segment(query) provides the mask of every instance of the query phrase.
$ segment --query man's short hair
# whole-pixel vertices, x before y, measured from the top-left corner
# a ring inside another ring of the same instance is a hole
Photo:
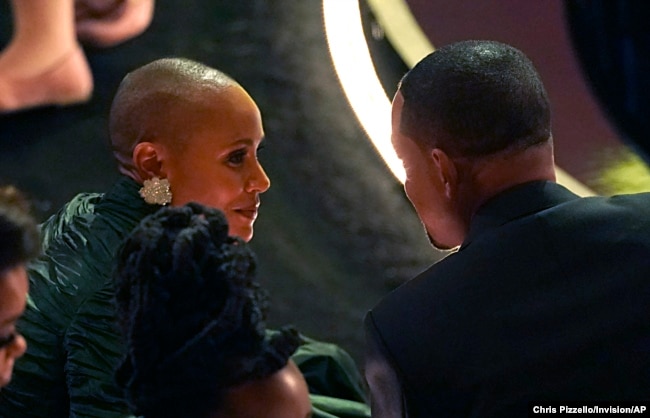
[[[472,40],[449,44],[428,55],[404,76],[400,83],[399,88],[404,100],[401,117],[401,132],[412,138],[421,146],[442,149],[452,156],[474,157],[486,155],[513,147],[525,148],[551,139],[551,115],[549,101],[542,82],[531,61],[518,49],[500,42]]]

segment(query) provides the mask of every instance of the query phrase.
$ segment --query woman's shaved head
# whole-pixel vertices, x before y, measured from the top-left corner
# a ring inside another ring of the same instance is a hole
[[[166,141],[170,146],[172,141],[181,141],[191,126],[195,114],[201,111],[209,100],[213,101],[222,92],[240,84],[224,73],[200,63],[188,59],[178,58],[166,58],[154,61],[131,72],[123,79],[113,100],[109,117],[109,130],[112,149],[122,171],[128,171],[133,167],[132,156],[133,149],[138,143],[146,141],[155,142]]]

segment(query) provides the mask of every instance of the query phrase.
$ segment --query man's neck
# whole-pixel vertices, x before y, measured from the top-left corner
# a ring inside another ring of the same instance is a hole
[[[550,140],[544,143],[522,150],[507,150],[481,158],[459,163],[468,175],[464,182],[465,186],[461,188],[461,197],[465,211],[464,218],[469,222],[479,207],[489,199],[506,190],[518,185],[538,180],[556,181],[552,141]]]

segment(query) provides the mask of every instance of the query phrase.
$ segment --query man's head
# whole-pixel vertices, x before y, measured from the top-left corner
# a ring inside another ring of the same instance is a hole
[[[543,85],[532,63],[522,52],[508,45],[490,41],[466,41],[445,46],[427,56],[403,77],[393,103],[393,144],[404,163],[407,174],[405,189],[435,245],[445,248],[456,246],[462,242],[472,215],[479,205],[498,192],[513,185],[536,179],[553,179],[550,105]]]
[[[0,387],[6,385],[10,381],[15,360],[22,356],[26,349],[26,343],[23,337],[16,331],[16,322],[23,312],[25,307],[28,290],[28,280],[25,266],[26,262],[37,255],[40,250],[40,241],[36,223],[29,213],[29,205],[20,192],[12,186],[0,187]]]
[[[257,152],[264,138],[260,112],[254,101],[238,83],[222,72],[187,59],[171,58],[158,60],[137,69],[126,76],[119,87],[111,107],[109,129],[113,151],[119,165],[120,172],[133,178],[140,183],[155,177],[169,180],[172,196],[172,205],[179,206],[192,201],[220,209],[226,214],[233,234],[247,241],[251,239],[260,201],[259,196],[269,188],[270,182],[257,158]]]
[[[118,318],[128,346],[128,355],[118,377],[126,387],[127,398],[140,416],[161,418],[178,416],[244,418],[306,418],[311,410],[306,383],[300,372],[289,359],[301,341],[298,334],[289,328],[268,335],[265,328],[266,296],[255,279],[255,258],[249,248],[238,238],[228,236],[228,226],[221,212],[193,203],[184,206],[164,208],[144,219],[132,233],[119,253],[116,275]]]

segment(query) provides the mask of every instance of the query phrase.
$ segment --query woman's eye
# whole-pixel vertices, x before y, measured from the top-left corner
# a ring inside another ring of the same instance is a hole
[[[228,158],[228,162],[232,164],[241,164],[244,160],[246,154],[246,150],[241,150],[231,153]]]
[[[7,346],[13,343],[13,342],[16,338],[18,335],[17,331],[14,329],[13,331],[0,335],[0,349],[2,349]]]

